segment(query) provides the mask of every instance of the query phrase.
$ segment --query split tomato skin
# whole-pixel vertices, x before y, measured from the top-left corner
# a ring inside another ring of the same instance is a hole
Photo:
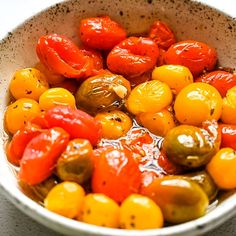
[[[37,136],[32,139],[27,145],[24,151],[23,156],[20,162],[19,179],[24,182],[30,185],[35,185],[40,183],[49,177],[52,173],[55,166],[60,155],[65,149],[70,137],[68,133],[61,128],[57,127],[46,130]]]
[[[121,150],[112,148],[108,148],[101,152],[100,157],[97,156],[94,160],[95,161],[94,170],[92,178],[92,189],[94,193],[102,193],[113,199],[119,203],[120,203],[128,196],[133,193],[138,193],[141,182],[141,174],[138,163],[134,159],[131,152],[127,149]]]
[[[172,45],[166,52],[164,56],[164,60],[166,64],[181,65],[188,67],[194,77],[198,76],[204,71],[210,71],[214,69],[217,59],[217,54],[215,49],[211,47],[204,43],[193,40],[185,40]]]
[[[107,58],[107,65],[110,70],[115,73],[121,74],[127,76],[137,76],[142,74],[152,69],[156,64],[157,60],[159,56],[159,51],[158,47],[155,42],[148,38],[138,37],[129,37],[121,42],[112,49]]]
[[[71,108],[68,106],[56,106],[56,107],[49,109],[45,114],[45,118],[50,128],[51,127],[60,127],[67,131],[73,139],[77,138],[88,139],[93,146],[95,146],[100,138],[101,138],[101,124],[91,116],[88,114],[80,110]]]
[[[220,124],[219,127],[219,129],[221,133],[221,147],[223,148],[228,147],[233,149],[236,150],[236,125]]]
[[[126,33],[124,29],[116,22],[112,20],[107,16],[103,16],[101,17],[95,17],[83,19],[80,24],[80,38],[84,45],[85,45],[93,49],[106,50],[110,50],[118,43],[126,38]]]
[[[207,83],[215,87],[220,93],[222,97],[225,97],[228,90],[235,86],[236,86],[236,75],[225,71],[217,70],[203,75],[199,77],[196,81],[197,82],[202,82]]]

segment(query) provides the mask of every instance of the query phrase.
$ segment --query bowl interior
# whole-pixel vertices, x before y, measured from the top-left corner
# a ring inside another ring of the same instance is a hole
[[[236,62],[236,48],[231,46],[236,43],[236,21],[232,18],[214,9],[208,7],[199,3],[187,0],[128,0],[111,1],[109,0],[74,1],[70,0],[63,3],[58,4],[40,13],[21,25],[5,37],[0,43],[0,112],[1,120],[3,120],[5,108],[9,101],[8,86],[14,72],[18,69],[32,66],[38,61],[35,51],[35,46],[39,37],[44,34],[53,33],[64,34],[76,42],[78,42],[77,32],[80,19],[91,16],[108,15],[125,27],[130,35],[139,35],[147,32],[150,26],[153,21],[159,19],[169,24],[174,31],[178,40],[187,39],[193,39],[205,42],[217,49],[220,66],[234,67]],[[81,235],[133,235],[186,235],[199,234],[206,231],[222,222],[231,216],[236,206],[236,194],[233,194],[225,200],[204,217],[188,223],[158,230],[138,231],[127,231],[102,228],[81,223],[66,219],[49,212],[22,194],[18,187],[14,170],[7,162],[4,152],[4,143],[7,137],[4,131],[2,122],[0,126],[2,136],[0,147],[0,183],[3,191],[10,200],[32,217],[44,224],[54,229],[69,235],[78,235],[79,230]]]

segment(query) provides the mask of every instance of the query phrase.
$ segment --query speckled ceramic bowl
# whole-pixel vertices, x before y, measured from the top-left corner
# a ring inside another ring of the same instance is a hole
[[[194,1],[182,0],[117,0],[113,1],[109,0],[71,1],[70,0],[54,6],[40,13],[18,27],[0,42],[0,116],[3,121],[4,111],[8,102],[8,86],[12,75],[16,69],[27,67],[34,65],[37,60],[35,50],[35,46],[38,38],[43,34],[54,33],[64,34],[76,41],[78,40],[76,33],[79,22],[84,17],[108,14],[115,20],[119,22],[127,29],[130,34],[139,34],[147,31],[151,23],[156,19],[160,19],[170,24],[179,40],[184,39],[194,39],[209,43],[211,46],[216,47],[218,52],[220,65],[230,67],[236,66],[236,21],[223,13]],[[114,236],[142,236],[199,235],[220,224],[231,217],[236,211],[236,193],[229,196],[216,207],[209,208],[209,213],[203,217],[193,221],[184,224],[168,227],[161,229],[141,231],[130,231],[98,227],[71,220],[52,213],[48,211],[27,197],[19,190],[14,170],[7,162],[4,152],[4,140],[6,137],[2,121],[0,125],[0,130],[2,137],[0,141],[0,190],[18,207],[24,212],[41,223],[55,230],[68,235],[78,235],[83,236],[87,235]]]

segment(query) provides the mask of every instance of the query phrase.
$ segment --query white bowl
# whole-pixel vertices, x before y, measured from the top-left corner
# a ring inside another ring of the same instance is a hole
[[[232,18],[214,9],[196,2],[185,0],[118,0],[115,1],[107,0],[74,1],[70,0],[63,3],[58,4],[38,14],[18,27],[0,42],[0,116],[3,121],[4,111],[9,101],[8,86],[12,75],[16,69],[32,66],[37,62],[35,47],[38,38],[42,35],[50,33],[57,33],[66,35],[75,41],[79,41],[76,34],[80,19],[90,16],[103,15],[108,15],[115,20],[119,22],[127,29],[130,34],[139,34],[147,31],[151,23],[156,19],[160,19],[168,23],[174,30],[178,40],[185,39],[193,39],[205,42],[217,49],[219,60],[221,66],[233,67],[236,63],[236,21]],[[78,235],[83,236],[87,235],[114,236],[142,236],[199,235],[215,227],[230,218],[236,211],[236,193],[231,195],[211,210],[205,216],[193,221],[187,223],[155,230],[135,231],[120,230],[94,226],[64,218],[48,211],[23,194],[18,187],[17,180],[14,169],[8,163],[4,151],[4,143],[6,139],[6,135],[4,131],[3,123],[1,121],[0,128],[2,138],[0,142],[0,188],[7,198],[25,213],[39,222],[59,232],[69,235]]]

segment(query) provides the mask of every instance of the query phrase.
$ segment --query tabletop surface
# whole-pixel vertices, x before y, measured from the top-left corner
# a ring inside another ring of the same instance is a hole
[[[62,236],[60,234],[56,233],[39,224],[21,212],[14,206],[3,196],[0,195],[0,235],[3,236],[55,236]],[[60,0],[11,0],[3,1],[5,0],[0,0],[0,39],[9,31],[13,28],[20,22],[39,11],[59,1]],[[231,236],[236,235],[236,216],[231,219],[218,228],[206,234],[205,236]],[[236,16],[236,4],[235,0],[201,0],[201,2],[204,2],[223,11],[226,11],[230,14]]]

